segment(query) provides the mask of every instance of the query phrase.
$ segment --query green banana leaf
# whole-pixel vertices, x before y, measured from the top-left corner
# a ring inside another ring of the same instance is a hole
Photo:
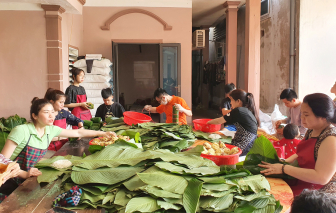
[[[230,206],[233,202],[233,194],[228,194],[228,195],[221,197],[217,198],[211,197],[201,197],[199,202],[199,207],[202,209],[210,211],[220,211],[229,208]]]
[[[112,185],[125,180],[133,176],[138,172],[144,171],[142,170],[144,169],[137,167],[139,168],[133,167],[120,167],[116,168],[108,168],[92,170],[77,172],[79,171],[73,171],[71,174],[71,178],[74,183],[79,184],[96,183],[107,184]]]
[[[0,131],[0,150],[1,152],[6,142],[7,136],[8,138],[9,133],[7,132]],[[1,122],[0,124],[1,126]]]
[[[37,178],[38,183],[45,182],[50,183],[48,182],[52,182],[58,179],[58,177],[65,173],[65,172],[50,168],[42,168],[38,170],[42,172],[42,175],[39,175]]]
[[[226,184],[224,183],[218,184],[204,183],[202,187],[203,187],[203,189],[215,191],[226,191],[233,187],[232,185]]]
[[[98,151],[102,151],[100,150],[104,149],[104,146],[96,145],[90,145],[88,149],[88,151],[92,154],[93,154]]]
[[[125,211],[126,213],[139,212],[153,212],[159,209],[160,209],[160,207],[157,203],[157,200],[153,198],[149,197],[141,197],[137,198],[132,198],[128,203]]]
[[[183,197],[183,206],[187,213],[196,213],[201,192],[203,182],[195,178],[194,178],[189,181],[188,180],[188,185],[184,192]]]
[[[186,187],[187,187],[188,183],[183,177],[175,175],[165,172],[155,172],[151,173],[139,173],[137,174],[141,180],[145,183],[149,185],[158,187],[170,192],[179,194],[183,194]]]
[[[109,124],[120,123],[124,121],[124,118],[122,117],[119,118],[115,117],[107,117],[105,120],[106,123]]]
[[[198,131],[194,131],[194,133],[196,137],[196,138],[209,141],[212,142],[221,142],[229,144],[231,144],[232,140],[232,137],[229,137],[221,135],[220,134],[221,138],[219,139],[215,139],[209,138],[209,135],[213,133],[209,133]]]
[[[173,163],[165,162],[159,162],[155,164],[155,165],[161,169],[167,171],[174,173],[181,174],[190,174],[201,175],[216,174],[220,171],[220,167],[219,166],[215,166],[209,167],[211,166],[205,167],[203,167],[188,169],[181,166],[177,166],[172,164]]]
[[[121,135],[125,136],[129,136],[130,138],[135,140],[136,143],[141,143],[140,133],[139,132],[129,131],[131,130],[128,130],[124,131]]]
[[[159,188],[154,186],[147,185],[139,188],[141,190],[145,191],[151,195],[158,198],[182,198],[182,195],[178,194],[163,190]]]
[[[266,178],[264,176],[260,175],[254,175],[252,176],[248,176],[243,178],[235,179],[235,180],[238,184],[242,190],[246,191],[250,191],[251,189],[254,193],[258,193],[261,191],[265,189],[270,190],[270,185]]]
[[[111,193],[107,193],[107,194],[104,198],[102,202],[103,205],[107,203],[113,204],[112,203],[114,200],[116,195],[115,194],[110,192]]]
[[[179,210],[183,207],[177,205],[171,204],[171,203],[159,200],[157,200],[157,202],[158,206],[162,208],[163,209],[165,209],[160,211],[161,212],[165,212],[164,210],[172,209],[175,210]],[[157,211],[156,211],[157,213],[159,212]]]
[[[123,183],[123,184],[128,190],[132,191],[139,190],[139,188],[145,186],[146,184],[140,179],[138,175],[136,175],[129,180]],[[162,171],[160,169],[155,166],[153,166],[142,172],[143,173],[150,173]]]

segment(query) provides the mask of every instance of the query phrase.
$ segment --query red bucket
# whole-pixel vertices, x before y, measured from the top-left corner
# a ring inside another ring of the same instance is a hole
[[[124,118],[124,122],[129,125],[141,123],[150,122],[152,120],[150,116],[141,113],[130,111],[125,111],[123,114]]]
[[[199,130],[203,132],[215,132],[220,130],[221,126],[221,124],[207,124],[208,120],[209,121],[213,119],[195,119],[197,120],[193,120],[194,125],[194,129],[197,130]]]
[[[234,165],[238,163],[239,161],[239,156],[242,152],[243,151],[239,148],[238,147],[239,152],[235,154],[231,155],[220,156],[212,155],[201,154],[201,157],[206,158],[213,161],[217,165],[219,166],[224,165]],[[225,144],[227,148],[231,149],[235,147],[237,147],[236,146],[228,144]]]

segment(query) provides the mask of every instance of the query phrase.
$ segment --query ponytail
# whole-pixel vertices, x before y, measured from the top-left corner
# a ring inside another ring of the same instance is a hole
[[[238,89],[231,91],[230,95],[233,99],[237,101],[238,99],[242,101],[242,106],[248,108],[252,113],[255,117],[257,121],[258,126],[260,126],[260,121],[258,113],[256,109],[254,98],[252,93],[248,93],[243,90],[239,89]]]
[[[253,94],[251,93],[247,93],[246,96],[246,105],[245,107],[249,109],[255,117],[257,121],[258,126],[260,126],[260,123],[259,114],[256,108]]]

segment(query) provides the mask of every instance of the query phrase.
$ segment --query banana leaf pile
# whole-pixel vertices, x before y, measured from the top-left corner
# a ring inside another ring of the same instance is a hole
[[[189,147],[193,144],[196,139],[195,135],[192,130],[192,127],[187,125],[170,124],[162,123],[151,123],[142,123],[135,125],[126,127],[122,126],[110,128],[102,128],[103,131],[113,131],[117,133],[117,135],[122,135],[126,131],[130,132],[131,131],[140,133],[141,141],[142,145],[145,150],[168,149],[173,152],[178,152]]]
[[[253,174],[260,174],[261,171],[265,170],[265,168],[259,167],[258,164],[262,164],[261,161],[267,162],[272,164],[276,163],[285,164],[289,164],[280,160],[275,149],[273,145],[266,137],[262,136],[259,136],[255,141],[253,146],[248,153],[243,164],[243,168],[244,168],[248,170]],[[270,175],[270,177],[281,178],[289,179],[293,179],[294,178],[290,176],[285,174],[278,174],[276,175]],[[298,167],[297,161],[290,165]]]
[[[166,149],[150,150],[145,151],[122,142],[119,142],[108,146],[92,155],[83,158],[71,156],[59,156],[39,162],[36,166],[43,174],[37,178],[39,182],[50,182],[62,177],[64,191],[68,190],[74,185],[78,185],[83,191],[79,205],[70,209],[103,208],[111,212],[127,213],[136,212],[155,212],[159,213],[170,212],[185,212],[189,213],[202,212],[234,212],[277,213],[281,211],[282,207],[268,191],[270,186],[267,180],[262,175],[252,175],[248,170],[242,169],[238,170],[225,167],[218,167],[212,161],[199,157],[203,147],[199,146],[186,152],[174,153]],[[72,166],[62,169],[57,169],[52,166],[53,161],[67,159],[72,162]]]
[[[15,115],[7,118],[7,119],[3,117],[1,118],[0,119],[0,151],[3,149],[4,145],[9,134],[12,129],[19,125],[27,123],[26,119],[21,117],[17,115]]]

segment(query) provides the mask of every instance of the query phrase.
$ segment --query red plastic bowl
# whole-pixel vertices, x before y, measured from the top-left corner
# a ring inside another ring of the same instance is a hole
[[[238,153],[231,155],[220,156],[214,155],[201,154],[201,157],[206,158],[213,161],[217,165],[219,166],[224,165],[234,165],[238,163],[239,161],[239,156],[242,152],[242,151],[238,146],[239,151]],[[228,144],[225,144],[227,148],[233,149],[232,148],[236,147],[236,146]]]
[[[215,132],[220,130],[221,126],[221,124],[207,124],[208,120],[209,121],[213,119],[195,119],[197,120],[193,120],[194,125],[194,129],[197,130],[199,130],[203,132]]]
[[[97,138],[95,138],[89,141],[89,145],[95,145],[97,144],[93,144],[93,140]],[[104,137],[99,137],[99,139],[103,138]]]
[[[131,111],[126,111],[123,113],[124,117],[124,122],[129,125],[141,123],[150,122],[152,120],[151,117],[142,113],[135,112]]]

